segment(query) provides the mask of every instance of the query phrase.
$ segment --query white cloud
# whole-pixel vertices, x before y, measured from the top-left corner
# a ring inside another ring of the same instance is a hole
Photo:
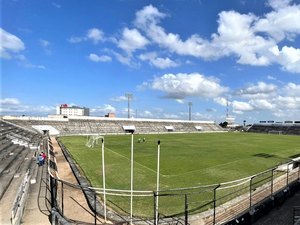
[[[148,5],[141,10],[136,13],[135,25],[139,28],[144,31],[151,40],[153,42],[160,46],[168,49],[172,52],[174,52],[180,55],[191,55],[196,57],[200,57],[209,58],[216,55],[216,51],[209,43],[209,42],[204,40],[197,35],[193,35],[186,40],[187,41],[182,41],[179,35],[171,33],[166,33],[163,27],[159,26],[158,24],[162,18],[166,17],[166,14],[159,12],[157,8],[153,7],[152,5]]]
[[[283,94],[284,92],[287,96],[296,97],[300,97],[300,84],[298,85],[294,83],[290,83],[292,82],[289,83],[285,86],[283,88]]]
[[[296,119],[300,112],[300,84],[290,82],[279,87],[273,84],[267,84],[263,82],[259,82],[254,85],[250,85],[244,89],[240,89],[236,92],[239,94],[234,96],[240,98],[239,100],[234,100],[232,104],[233,112],[237,114],[242,114],[247,111],[258,112],[264,111],[267,112],[271,112],[273,116],[284,119],[291,118]]]
[[[109,104],[105,104],[102,106],[97,106],[93,108],[91,108],[90,112],[94,114],[97,113],[105,113],[114,112],[112,113],[116,112],[116,108]]]
[[[253,99],[249,101],[249,103],[253,108],[261,110],[271,110],[273,109],[275,105],[270,102],[268,101],[270,100],[262,99]]]
[[[99,56],[99,55],[92,53],[87,57],[92,61],[97,62],[108,62],[112,60],[110,56],[104,55]]]
[[[269,80],[277,80],[274,76],[270,75],[268,75],[267,78]]]
[[[136,15],[135,24],[138,26],[145,26],[147,27],[149,25],[158,23],[160,19],[161,19],[167,16],[163,13],[159,12],[157,8],[153,7],[152,5],[147,5],[149,6],[146,6],[141,10],[137,12],[136,11]]]
[[[113,51],[111,51],[112,53],[121,64],[126,65],[133,68],[137,68],[138,66],[133,60],[131,56],[132,55],[123,55],[117,52]]]
[[[182,99],[176,99],[176,103],[177,102],[180,104],[184,104],[184,100]]]
[[[43,69],[43,70],[47,68],[44,65],[34,64],[29,61],[24,55],[20,54],[14,57],[19,61],[19,63],[20,65],[26,68],[35,69]]]
[[[240,90],[236,91],[236,95],[246,98],[266,98],[271,96],[276,95],[277,90],[277,86],[273,84],[267,84],[264,82],[259,82],[255,85],[250,85],[247,87],[243,89],[238,89]]]
[[[29,115],[44,115],[51,114],[55,113],[55,108],[54,106],[40,105],[28,105],[21,103],[21,101],[19,99],[15,98],[3,98],[5,99],[0,99],[1,108],[0,109],[0,113],[2,113],[14,115],[18,115],[22,114]]]
[[[293,5],[289,4],[292,2],[289,0],[273,0],[268,2],[273,8],[275,10],[268,13],[262,18],[257,21],[254,27],[254,30],[260,32],[264,32],[268,34],[278,42],[286,38],[292,40],[293,40],[295,35],[300,33],[300,23],[299,25],[300,17],[300,6],[295,4]]]
[[[230,104],[232,103],[228,102],[228,100],[226,98],[222,97],[218,97],[213,99],[213,100],[217,103],[222,106],[227,106],[227,101],[229,105]]]
[[[167,57],[165,58],[158,57],[156,53],[155,52],[151,52],[149,53],[142,54],[138,57],[143,61],[149,61],[151,65],[152,65],[158,68],[163,69],[174,67],[176,67],[180,65]]]
[[[42,47],[48,47],[50,44],[50,42],[46,40],[42,39],[40,39],[39,42]]]
[[[163,118],[168,119],[179,119],[180,118],[179,115],[170,113],[163,113],[162,116]]]
[[[73,44],[78,43],[85,41],[91,41],[95,44],[99,44],[98,43],[105,40],[103,31],[97,28],[92,28],[88,30],[85,36],[74,36],[72,35],[68,40],[69,42]]]
[[[220,85],[218,80],[214,78],[205,76],[197,73],[185,74],[187,73],[181,73],[177,74],[166,74],[160,77],[155,77],[151,84],[149,84],[152,89],[157,90],[164,92],[167,98],[182,99],[189,96],[195,96],[207,98],[215,98],[228,91],[228,88]]]
[[[8,32],[1,28],[0,29],[0,41],[1,39],[0,46],[0,58],[10,59],[12,56],[13,55],[14,55],[25,49],[25,46],[22,40],[16,36]]]
[[[57,2],[52,2],[52,5],[57,8],[61,8],[61,5],[56,3]]]
[[[135,51],[135,50],[144,48],[149,42],[144,36],[142,36],[140,32],[136,29],[131,29],[125,28],[122,33],[122,37],[120,41],[119,39],[118,46],[119,47],[126,51],[130,53]]]
[[[96,28],[92,28],[88,30],[86,37],[90,40],[92,40],[93,43],[97,44],[99,42],[104,40],[104,35],[102,31],[100,29]]]
[[[252,107],[249,103],[245,102],[238,101],[234,100],[232,103],[233,112],[240,114],[242,113],[240,112],[248,111],[252,111],[254,109],[253,106]]]
[[[277,96],[279,97],[275,100],[277,101],[276,103],[279,109],[283,109],[296,110],[300,111],[300,97],[283,96]]]
[[[47,68],[43,65],[36,64],[32,64],[28,62],[27,61],[24,65],[24,67],[34,69],[42,69],[43,70]]]
[[[300,73],[300,49],[291,47],[284,46],[280,52],[280,53],[277,59],[278,63],[282,65],[284,70],[286,70],[290,72],[299,73]]]
[[[128,99],[125,95],[124,96],[120,96],[113,98],[109,99],[116,102],[124,101],[127,101]]]
[[[292,1],[293,0],[269,0],[268,3],[272,8],[276,9],[280,9],[285,7],[289,5]]]
[[[85,38],[81,37],[71,36],[68,40],[70,43],[79,43],[85,40],[83,39]]]
[[[147,110],[142,110],[144,111],[138,111],[138,115],[135,115],[139,118],[154,118],[155,117],[153,113],[151,111]]]
[[[19,105],[20,103],[20,101],[16,98],[3,98],[5,99],[0,99],[0,104],[3,105]]]
[[[237,12],[233,11],[224,11],[219,14],[218,27],[218,33],[213,35],[212,45],[213,43],[217,48],[221,50],[224,56],[233,54],[239,58],[237,62],[241,64],[253,65],[258,66],[263,66],[268,65],[271,63],[269,59],[266,54],[270,48],[274,46],[275,43],[271,40],[269,40],[255,34],[252,28],[253,23],[257,18],[252,14],[241,14]]]
[[[151,5],[146,6],[137,12],[134,24],[145,33],[148,39],[154,44],[171,52],[180,55],[186,55],[204,59],[215,60],[224,57],[233,56],[237,57],[237,63],[246,65],[259,66],[267,66],[275,63],[281,65],[284,70],[295,73],[300,73],[299,49],[291,46],[283,46],[280,51],[277,44],[284,39],[293,40],[300,32],[300,5],[293,4],[288,0],[270,0],[269,5],[273,7],[273,11],[261,16],[256,16],[253,14],[243,14],[233,11],[224,11],[219,13],[218,26],[217,32],[211,35],[211,39],[204,39],[197,34],[191,34],[186,40],[182,40],[178,34],[167,32],[160,24],[162,19],[164,19],[167,15]]]

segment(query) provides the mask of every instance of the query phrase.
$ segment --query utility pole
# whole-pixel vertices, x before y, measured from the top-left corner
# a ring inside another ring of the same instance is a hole
[[[192,102],[190,102],[188,103],[189,107],[189,121],[191,121],[191,112]]]
[[[127,97],[128,101],[128,118],[130,118],[130,100],[132,99],[133,95],[130,93],[126,93],[125,96]]]

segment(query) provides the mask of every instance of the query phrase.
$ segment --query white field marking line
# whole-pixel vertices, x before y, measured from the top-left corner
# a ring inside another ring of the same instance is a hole
[[[141,166],[142,167],[143,167],[148,170],[156,174],[158,172],[144,165],[139,163],[134,160],[134,164],[135,163]],[[106,147],[104,148],[107,149],[116,154],[117,155],[118,155],[128,160],[129,162],[130,160],[130,159],[123,155],[117,152],[113,151],[113,150]],[[170,175],[166,175],[159,173],[161,176],[167,177]]]

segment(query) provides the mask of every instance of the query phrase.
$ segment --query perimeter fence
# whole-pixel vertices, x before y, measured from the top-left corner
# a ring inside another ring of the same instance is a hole
[[[251,224],[261,216],[275,207],[281,204],[296,191],[300,189],[300,171],[299,162],[295,161],[290,161],[255,175],[235,181],[212,185],[195,187],[153,191],[133,191],[133,217],[129,215],[131,190],[121,190],[97,188],[90,187],[89,182],[80,174],[79,170],[69,154],[67,149],[60,141],[59,143],[80,185],[74,185],[60,179],[58,176],[52,175],[51,179],[52,207],[64,218],[68,221],[77,221],[98,224],[105,223],[104,218],[114,223],[121,224],[152,224],[156,225],[161,224],[203,224],[208,225],[221,224]],[[88,203],[88,208],[83,209],[92,218],[87,222],[74,217],[74,203],[83,207],[81,202],[76,202],[75,195],[84,193]],[[50,174],[54,174],[56,168],[55,163],[50,164]],[[104,195],[106,195],[107,203],[107,211],[105,211],[103,203]],[[54,155],[51,151],[51,143],[49,146],[50,151],[49,156]],[[66,198],[72,199],[72,201],[66,201]],[[55,161],[54,157],[51,161]]]

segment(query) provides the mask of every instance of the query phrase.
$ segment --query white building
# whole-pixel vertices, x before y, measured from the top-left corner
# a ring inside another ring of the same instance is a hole
[[[89,108],[74,106],[69,106],[66,104],[62,104],[59,106],[57,106],[57,115],[72,116],[89,116]]]

